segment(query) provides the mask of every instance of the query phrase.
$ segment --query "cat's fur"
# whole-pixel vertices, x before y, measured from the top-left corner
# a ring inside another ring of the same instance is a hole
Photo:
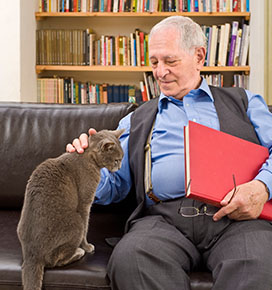
[[[56,158],[48,159],[39,165],[32,174],[28,182],[26,189],[24,203],[21,216],[17,230],[18,236],[21,243],[23,256],[22,275],[24,290],[40,290],[42,286],[44,267],[49,267],[62,266],[77,260],[84,256],[85,252],[90,253],[94,251],[94,246],[88,243],[86,237],[88,229],[90,207],[93,202],[96,189],[100,180],[100,169],[105,167],[114,172],[120,168],[123,156],[123,152],[118,139],[124,130],[109,131],[103,130],[89,137],[89,145],[83,154],[73,153],[65,153]]]

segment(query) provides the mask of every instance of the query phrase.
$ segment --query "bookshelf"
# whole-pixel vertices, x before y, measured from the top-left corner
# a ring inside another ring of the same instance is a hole
[[[130,73],[137,72],[150,72],[152,71],[151,67],[147,67],[141,66],[142,67],[120,66],[101,66],[97,65],[87,66],[74,66],[64,65],[66,66],[60,65],[36,65],[36,70],[37,74],[39,74],[45,71],[68,71],[66,72],[72,71],[70,72],[74,71],[81,72],[79,71],[92,72],[99,72],[103,71],[108,72],[132,72]],[[242,72],[249,73],[250,71],[250,66],[246,65],[248,66],[226,66],[222,67],[214,66],[204,67],[201,72]]]
[[[190,17],[201,25],[220,25],[237,21],[241,24],[245,22],[249,22],[251,16],[250,12],[151,12],[57,12],[36,12],[35,15],[38,29],[63,29],[68,28],[81,29],[92,28],[98,37],[101,35],[118,35],[116,34],[129,35],[136,27],[148,34],[153,25],[166,17],[174,15],[181,15]],[[114,84],[127,84],[139,87],[139,81],[143,79],[143,73],[152,71],[150,67],[146,66],[126,66],[108,65],[104,66],[100,65],[36,65],[36,73],[38,77],[51,77],[55,76],[62,77],[72,77],[83,82],[91,81],[100,83],[104,82]],[[204,74],[209,73],[221,73],[224,77],[224,85],[229,86],[233,84],[233,74],[242,74],[249,75],[251,69],[249,65],[243,66],[205,66],[202,71]]]
[[[47,17],[159,17],[166,17],[174,15],[179,15],[191,17],[244,17],[246,21],[250,19],[250,12],[115,12],[117,13],[111,12],[36,12],[35,14],[36,20],[40,20]]]

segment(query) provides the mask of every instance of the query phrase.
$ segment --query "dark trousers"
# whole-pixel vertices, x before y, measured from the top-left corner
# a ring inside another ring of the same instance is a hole
[[[178,212],[179,206],[194,206],[201,208],[205,204],[184,198],[162,203],[153,206],[146,211],[146,216],[134,221],[130,230],[115,247],[108,265],[108,274],[111,281],[112,290],[160,290],[183,290],[190,289],[189,278],[187,274],[203,262],[213,275],[214,281],[213,290],[272,290],[272,223],[262,220],[256,220],[236,222],[230,220],[226,217],[217,222],[213,221],[211,216],[202,215],[195,217],[182,217]]]

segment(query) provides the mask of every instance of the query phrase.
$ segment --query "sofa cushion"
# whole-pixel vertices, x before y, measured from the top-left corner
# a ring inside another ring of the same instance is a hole
[[[94,254],[87,254],[80,260],[67,266],[51,269],[46,269],[44,277],[44,289],[64,290],[73,289],[87,289],[91,290],[104,289],[110,289],[108,285],[108,280],[106,274],[106,266],[112,250],[105,242],[105,237],[121,236],[124,225],[125,219],[122,214],[114,214],[105,212],[101,213],[97,213],[91,214],[90,225],[88,236],[88,241],[94,244],[96,248]],[[16,234],[16,230],[20,215],[20,211],[0,210],[0,290],[10,290],[21,289],[21,265],[22,261],[21,248],[19,241]]]

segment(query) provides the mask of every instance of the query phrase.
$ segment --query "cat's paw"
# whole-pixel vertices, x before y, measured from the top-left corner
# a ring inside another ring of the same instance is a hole
[[[77,247],[76,251],[73,256],[74,260],[78,260],[84,256],[85,254],[85,253],[84,249],[78,248]]]
[[[82,245],[82,248],[88,253],[93,253],[95,250],[95,246],[93,244],[90,243]]]

